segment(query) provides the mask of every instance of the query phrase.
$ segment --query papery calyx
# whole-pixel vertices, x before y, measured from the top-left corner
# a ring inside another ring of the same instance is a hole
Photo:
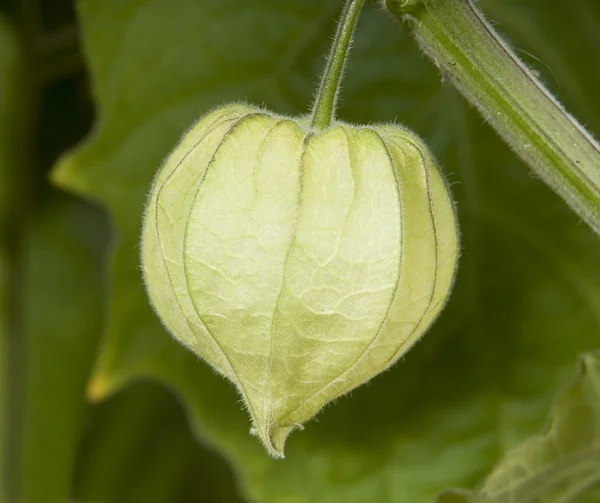
[[[427,146],[413,133],[397,125],[361,127],[338,123],[318,132],[296,120],[243,104],[230,104],[212,111],[196,123],[166,160],[154,182],[145,216],[142,244],[143,273],[153,306],[172,335],[232,382],[239,391],[251,417],[252,429],[273,456],[283,457],[283,446],[289,433],[313,417],[322,406],[388,368],[418,340],[442,309],[452,284],[458,254],[457,231],[453,205],[445,183]]]

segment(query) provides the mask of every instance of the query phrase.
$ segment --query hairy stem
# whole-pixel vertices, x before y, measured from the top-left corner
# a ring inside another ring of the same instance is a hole
[[[328,60],[326,69],[321,81],[319,91],[312,112],[312,127],[318,129],[327,128],[335,118],[335,107],[344,67],[352,38],[360,12],[365,0],[347,0],[339,22],[335,37]]]
[[[488,121],[523,160],[575,210],[578,215],[589,224],[596,233],[600,235],[600,147],[589,132],[565,111],[561,105],[523,63],[495,31],[472,0],[387,0],[387,7],[393,14],[407,24],[424,52],[433,59],[443,73],[471,103],[475,105]]]

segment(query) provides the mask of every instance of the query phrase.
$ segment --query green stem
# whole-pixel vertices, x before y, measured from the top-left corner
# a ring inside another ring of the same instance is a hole
[[[335,37],[328,60],[326,69],[321,81],[320,88],[312,112],[312,127],[318,129],[326,129],[335,118],[335,108],[344,67],[352,38],[359,15],[365,0],[347,0],[346,4],[342,13]]]
[[[600,147],[590,134],[571,116],[521,61],[502,38],[496,33],[472,0],[387,0],[387,7],[395,16],[407,23],[423,51],[433,59],[444,74],[472,104],[476,106],[488,121],[523,160],[573,208],[578,215],[600,235]]]

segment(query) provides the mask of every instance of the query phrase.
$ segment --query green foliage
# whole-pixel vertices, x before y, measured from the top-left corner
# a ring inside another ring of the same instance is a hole
[[[79,0],[84,61],[89,70],[97,121],[86,142],[61,158],[50,176],[61,189],[101,202],[114,224],[110,253],[104,254],[108,238],[97,210],[42,186],[45,173],[16,166],[13,156],[14,106],[27,105],[13,89],[16,49],[11,32],[0,19],[0,338],[0,370],[5,371],[5,323],[9,270],[4,258],[7,199],[15,190],[6,182],[8,173],[35,174],[39,200],[29,202],[30,224],[16,233],[23,236],[23,298],[17,299],[26,327],[21,335],[27,364],[23,370],[19,476],[21,503],[84,502],[163,503],[197,501],[239,502],[238,485],[245,499],[267,503],[340,502],[420,503],[438,499],[444,502],[597,502],[600,366],[596,351],[600,346],[600,246],[596,238],[545,185],[535,179],[482,120],[441,78],[401,29],[371,1],[362,14],[337,113],[341,120],[363,124],[396,120],[417,131],[429,143],[451,185],[460,217],[462,254],[453,298],[432,329],[393,369],[332,404],[287,443],[285,460],[272,460],[248,432],[250,423],[232,387],[168,335],[149,306],[141,279],[139,251],[142,212],[156,169],[187,128],[204,112],[228,101],[246,100],[283,114],[307,113],[341,5],[340,0]],[[571,2],[480,0],[481,7],[579,120],[600,133],[599,85],[600,3],[595,0]],[[558,394],[546,435],[541,434],[557,392],[575,377],[574,362],[583,353],[580,379]],[[60,119],[67,114],[65,101],[56,100]],[[53,129],[45,141],[53,145],[58,141]]]
[[[20,480],[21,498],[27,502],[63,502],[68,495],[73,474],[76,449],[79,439],[85,401],[85,385],[91,369],[101,331],[103,311],[101,265],[99,257],[91,253],[94,243],[88,229],[98,228],[98,216],[80,203],[68,202],[55,202],[44,207],[33,223],[26,241],[25,262],[26,277],[24,310],[28,313],[24,334],[25,338],[23,413]]]
[[[5,229],[7,222],[9,192],[10,170],[14,154],[12,142],[13,129],[15,118],[16,84],[20,63],[19,52],[13,30],[3,16],[0,16],[0,137],[0,235],[1,239],[0,243],[4,246],[6,241]]]
[[[469,494],[464,492],[446,493],[438,499],[438,503],[508,503],[512,502],[527,503],[553,503],[575,501],[579,503],[597,502],[600,498],[600,355],[589,353],[582,357],[580,375],[576,382],[561,392],[554,405],[549,429],[546,435],[530,438],[508,453],[486,480],[482,488]]]
[[[5,19],[0,14],[0,410],[3,414],[0,420],[0,473],[4,474],[7,470],[7,451],[10,435],[8,431],[9,413],[9,364],[11,356],[10,337],[11,285],[10,281],[11,269],[11,245],[9,237],[11,206],[10,186],[13,179],[13,163],[15,159],[14,136],[14,125],[16,121],[16,89],[21,63],[19,50],[14,32]],[[0,502],[7,498],[5,486],[0,482]]]
[[[77,501],[135,503],[163,503],[197,501],[200,494],[202,501],[232,503],[240,502],[235,484],[224,461],[220,460],[207,450],[199,449],[195,443],[178,404],[172,394],[148,383],[134,385],[91,410],[90,421],[95,426],[87,431],[82,441],[78,459],[78,468],[72,495]]]

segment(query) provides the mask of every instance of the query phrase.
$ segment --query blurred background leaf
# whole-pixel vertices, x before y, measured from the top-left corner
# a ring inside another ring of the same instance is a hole
[[[7,234],[11,175],[11,168],[14,156],[11,125],[13,124],[15,109],[14,111],[15,90],[19,60],[17,45],[12,29],[0,14],[0,331],[2,335],[0,349],[4,351],[6,344],[7,333],[8,329],[7,324],[8,282],[8,259],[7,254],[8,236]],[[2,358],[2,363],[6,357],[3,353]],[[5,386],[0,386],[3,391]]]
[[[17,160],[17,145],[16,138],[19,132],[16,126],[19,109],[17,97],[18,87],[22,69],[21,52],[13,28],[0,12],[0,415],[0,501],[9,501],[8,474],[13,457],[9,453],[12,449],[9,427],[15,420],[9,406],[14,393],[11,376],[12,372],[11,359],[13,353],[12,316],[15,306],[12,300],[12,263],[16,252],[12,237],[15,225],[12,218],[13,197],[11,193],[11,188],[15,175],[14,165]]]
[[[432,331],[392,370],[327,408],[312,424],[289,440],[286,461],[271,461],[248,433],[249,423],[231,387],[169,338],[148,306],[138,267],[138,240],[145,196],[157,167],[185,129],[204,111],[228,100],[248,100],[282,113],[306,113],[340,6],[340,1],[295,0],[291,1],[183,0],[175,8],[168,0],[82,0],[80,7],[85,51],[98,110],[97,126],[86,142],[59,162],[52,176],[57,184],[106,204],[114,220],[116,234],[111,264],[113,287],[108,325],[89,393],[92,398],[104,397],[138,376],[154,376],[173,389],[186,405],[196,436],[220,448],[233,463],[247,495],[256,501],[277,502],[429,501],[445,486],[474,487],[504,454],[542,427],[555,391],[572,376],[576,355],[600,345],[600,249],[596,239],[545,186],[541,185],[451,89],[440,85],[439,76],[394,23],[371,4],[363,15],[348,69],[339,114],[340,119],[361,123],[397,120],[423,134],[439,157],[457,200],[462,230],[463,255],[452,301]],[[562,2],[492,2],[480,2],[518,47],[549,62],[550,70],[534,56],[528,59],[573,113],[593,130],[600,131],[600,105],[597,100],[599,44],[600,4],[593,0],[580,0],[575,7]]]
[[[494,469],[481,488],[471,493],[463,491],[451,491],[439,497],[438,503],[537,503],[592,503],[600,500],[600,370],[600,354],[588,353],[581,358],[580,375],[575,383],[561,391],[554,405],[549,428],[546,434],[530,438],[509,453]]]
[[[114,501],[122,503],[154,503],[204,501],[230,503],[241,502],[237,487],[228,466],[213,453],[200,447],[194,440],[180,406],[172,394],[154,384],[146,383],[137,383],[91,410],[87,420],[89,427],[80,446],[78,458],[78,468],[74,483],[73,496],[78,501]]]
[[[26,240],[25,253],[25,298],[24,309],[27,314],[25,325],[24,392],[23,397],[21,461],[20,475],[21,501],[59,503],[67,501],[73,473],[76,448],[80,435],[85,402],[85,387],[92,365],[102,327],[103,305],[101,263],[97,242],[105,240],[99,215],[89,207],[75,201],[55,200],[41,207],[33,221]]]

